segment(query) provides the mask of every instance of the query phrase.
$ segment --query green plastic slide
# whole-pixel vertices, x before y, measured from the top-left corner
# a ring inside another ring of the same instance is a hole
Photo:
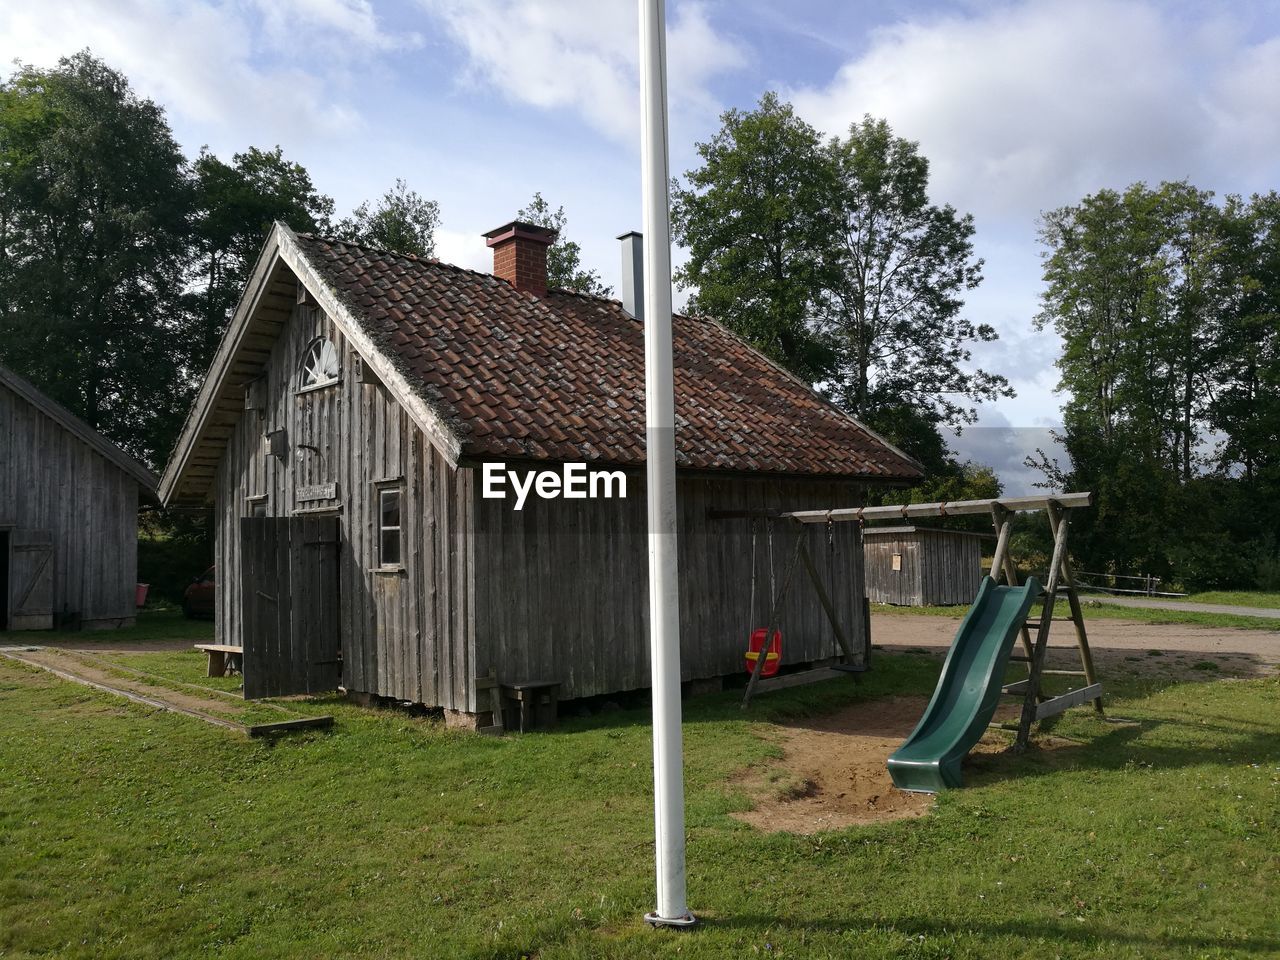
[[[945,787],[962,787],[961,761],[986,731],[998,704],[1006,665],[1013,645],[1030,607],[1042,593],[1041,585],[1032,577],[1022,586],[997,586],[990,577],[984,577],[976,598],[962,622],[945,661],[934,695],[915,730],[887,762],[895,786],[908,791],[936,793]]]

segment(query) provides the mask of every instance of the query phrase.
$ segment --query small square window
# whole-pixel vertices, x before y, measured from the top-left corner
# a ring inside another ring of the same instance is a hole
[[[264,496],[252,497],[248,499],[248,516],[254,518],[263,518],[268,516],[268,499]]]
[[[397,487],[386,487],[378,489],[379,564],[384,567],[401,565],[402,548],[401,531],[401,489]]]

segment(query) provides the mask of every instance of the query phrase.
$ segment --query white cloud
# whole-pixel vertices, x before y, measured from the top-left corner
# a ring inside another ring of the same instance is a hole
[[[435,231],[435,256],[443,262],[482,272],[491,272],[493,264],[492,253],[482,236],[477,232],[468,232],[439,228]]]
[[[419,0],[424,8],[436,16],[468,56],[471,81],[491,87],[509,100],[545,109],[568,109],[578,112],[589,124],[614,139],[625,141],[635,136],[638,105],[638,27],[635,4],[626,0],[495,0],[479,5],[469,0]],[[668,25],[668,85],[672,111],[714,111],[717,101],[708,88],[713,78],[745,64],[745,53],[736,41],[714,31],[703,4],[689,1],[677,8]]]
[[[961,6],[962,13],[919,12],[904,4],[904,20],[872,31],[864,50],[848,59],[828,83],[786,91],[802,115],[829,133],[842,133],[865,114],[887,119],[897,134],[917,141],[931,164],[931,195],[975,215],[977,255],[985,257],[987,281],[968,297],[967,315],[996,326],[1002,340],[973,347],[974,363],[1008,376],[1019,397],[982,406],[979,428],[969,428],[955,446],[967,455],[998,464],[1009,485],[1023,490],[1029,478],[1019,463],[1045,437],[1031,426],[1058,417],[1057,373],[1052,364],[1061,344],[1052,332],[1031,333],[1040,286],[1035,227],[1039,212],[1076,201],[1100,188],[1184,178],[1221,194],[1270,189],[1280,175],[1280,41],[1273,25],[1251,20],[1248,5],[1180,5],[1149,0],[1000,0]]]
[[[934,194],[982,217],[1028,221],[1040,210],[1072,201],[1103,186],[1123,186],[1134,180],[1190,177],[1202,186],[1224,190],[1253,189],[1275,176],[1280,132],[1272,120],[1280,108],[1280,47],[1274,39],[1258,43],[1229,20],[1207,20],[1193,30],[1142,0],[1076,0],[1070,3],[1028,2],[988,7],[979,15],[920,18],[875,31],[865,54],[847,63],[826,87],[792,92],[799,112],[830,132],[842,131],[865,113],[887,118],[897,133],[919,142],[932,163]]]
[[[1014,427],[999,411],[988,409],[984,413],[978,425],[967,427],[959,434],[944,428],[944,439],[960,461],[969,461],[992,468],[1001,482],[1005,496],[1033,495],[1038,492],[1037,485],[1046,479],[1041,472],[1025,464],[1028,457],[1037,458],[1037,451],[1043,451],[1064,466],[1069,466],[1069,459],[1055,439],[1055,432],[1061,431],[1061,424],[1054,421],[1031,427]]]
[[[1232,159],[1234,164],[1251,172],[1260,171],[1274,184],[1280,141],[1275,119],[1280,110],[1280,37],[1274,37],[1255,44],[1247,45],[1233,55],[1214,79],[1204,98],[1205,108],[1216,128],[1213,147]]]
[[[166,0],[48,0],[38,6],[12,4],[0,8],[0,59],[50,67],[58,58],[87,47],[113,67],[122,70],[139,93],[164,105],[180,134],[185,127],[199,129],[199,140],[184,144],[190,152],[204,142],[241,149],[246,142],[302,144],[349,135],[361,126],[359,110],[343,97],[337,82],[342,56],[302,56],[315,48],[297,44],[300,35],[352,57],[392,42],[381,36],[366,4],[341,0],[290,0],[262,19],[240,4]]]
[[[318,42],[328,56],[345,57],[357,52],[366,52],[421,45],[421,38],[417,33],[394,34],[384,30],[369,0],[254,0],[266,32],[278,46],[292,45],[305,46],[310,39]]]

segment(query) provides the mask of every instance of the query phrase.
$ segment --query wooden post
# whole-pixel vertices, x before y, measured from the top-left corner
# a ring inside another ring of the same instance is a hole
[[[1087,636],[1082,607],[1079,599],[1074,574],[1065,550],[1062,559],[1062,574],[1066,589],[1071,615],[1074,625],[1083,670],[1087,685],[1093,686],[1098,682]],[[1051,506],[1048,512],[1051,528],[1056,539],[1060,527],[1070,523],[1066,514],[1055,506]],[[1093,700],[1095,712],[1100,715],[1104,714],[1103,699],[1099,696]]]
[[[865,645],[865,654],[864,669],[870,670],[871,666],[872,636],[870,602],[869,597],[864,596],[862,599],[862,613],[864,629]]]
[[[804,545],[801,527],[796,529],[796,545],[788,562],[781,588],[777,596],[772,599],[772,607],[763,645],[755,664],[744,695],[742,710],[748,706],[754,689],[761,675],[773,634],[778,629],[782,605],[788,593],[791,582]]]
[[[844,654],[846,663],[854,665],[854,658],[851,647],[838,621],[833,604],[821,580],[810,555],[803,542],[804,528],[798,528],[797,535],[800,546],[799,553],[840,646]]]
[[[993,503],[991,507],[993,522],[997,532],[997,545],[993,557],[991,577],[998,584],[1002,572],[1010,586],[1018,586],[1016,566],[1013,562],[1009,550],[1009,543],[1011,536],[1012,513],[999,503]],[[1024,621],[1020,626],[1020,638],[1025,654],[1028,659],[1028,673],[1033,650],[1030,634]]]
[[[505,727],[503,713],[503,701],[502,690],[494,669],[490,669],[485,676],[476,678],[474,685],[478,712],[487,698],[492,715],[491,726],[480,728],[480,732],[495,734],[503,734]]]
[[[1067,525],[1061,522],[1056,529],[1054,547],[1048,576],[1039,627],[1031,659],[1027,690],[1014,749],[1017,753],[1025,750],[1029,739],[1031,725],[1035,721],[1044,662],[1054,609],[1062,561],[1065,556]]]
[[[993,504],[991,509],[993,524],[997,534],[997,542],[993,557],[991,572],[992,579],[998,583],[1006,554],[1011,531],[1008,521],[1008,511],[998,504]]]

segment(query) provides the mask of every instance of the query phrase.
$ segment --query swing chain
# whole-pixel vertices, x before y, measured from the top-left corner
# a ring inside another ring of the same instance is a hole
[[[771,517],[766,519],[767,548],[768,553],[770,601],[771,606],[776,600],[776,589],[774,565],[773,538],[773,518]]]
[[[750,596],[748,614],[747,633],[749,636],[754,627],[755,618],[756,586],[757,575],[756,554],[758,527],[758,520],[753,516],[750,521],[751,561]]]

